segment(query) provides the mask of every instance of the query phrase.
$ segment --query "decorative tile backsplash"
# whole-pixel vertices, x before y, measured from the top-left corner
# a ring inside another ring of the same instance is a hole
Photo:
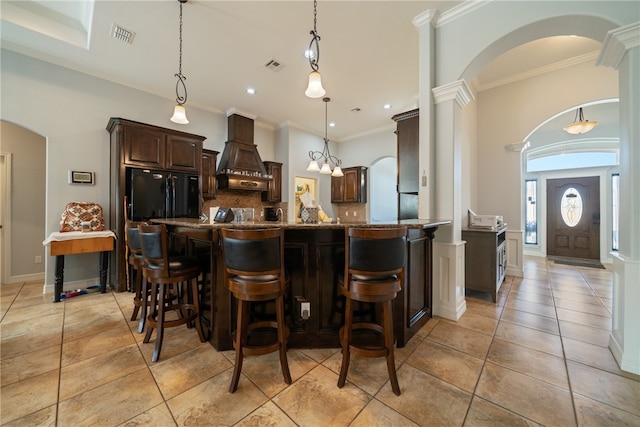
[[[208,216],[210,207],[250,208],[254,209],[255,220],[264,220],[263,212],[265,207],[282,208],[286,221],[287,207],[287,202],[278,203],[264,202],[261,199],[261,192],[255,191],[247,191],[223,189],[217,190],[217,198],[212,200],[205,200],[203,204],[203,210]]]

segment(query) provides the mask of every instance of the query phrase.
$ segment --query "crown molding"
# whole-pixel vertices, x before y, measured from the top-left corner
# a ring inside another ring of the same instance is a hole
[[[434,96],[435,105],[436,104],[452,100],[455,100],[459,107],[463,108],[475,98],[469,87],[464,80],[459,80],[431,89]]]
[[[467,0],[461,4],[446,11],[441,14],[437,19],[435,23],[435,27],[438,28],[456,20],[465,15],[471,13],[487,4],[493,0]]]
[[[601,52],[597,60],[596,65],[609,66],[617,70],[627,50],[640,46],[640,22],[636,22],[610,31],[606,35]]]
[[[425,11],[414,17],[412,21],[413,25],[417,28],[422,27],[423,25],[431,23],[433,25],[435,25],[436,20],[438,16],[438,11],[434,9],[430,9]]]

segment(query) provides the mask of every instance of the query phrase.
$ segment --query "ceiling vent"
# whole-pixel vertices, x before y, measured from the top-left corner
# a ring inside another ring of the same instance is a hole
[[[133,40],[135,36],[135,32],[126,29],[114,23],[113,22],[111,30],[111,36],[119,40],[124,41],[132,45]]]
[[[281,70],[284,66],[281,62],[275,59],[271,59],[263,65],[266,67],[266,68],[276,72]]]

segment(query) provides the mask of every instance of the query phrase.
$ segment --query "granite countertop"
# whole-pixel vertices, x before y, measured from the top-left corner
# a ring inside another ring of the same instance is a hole
[[[415,229],[430,228],[448,224],[452,221],[448,220],[432,219],[418,219],[404,220],[375,223],[363,222],[353,222],[306,224],[293,222],[265,221],[252,221],[224,223],[211,223],[208,221],[204,222],[196,218],[178,218],[166,219],[161,218],[157,219],[151,219],[150,222],[159,223],[163,223],[169,225],[208,229],[231,228],[261,228],[282,227],[286,229],[342,229],[353,226],[375,228],[390,228],[400,225]]]

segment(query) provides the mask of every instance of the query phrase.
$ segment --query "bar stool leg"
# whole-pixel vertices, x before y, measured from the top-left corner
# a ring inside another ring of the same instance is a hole
[[[280,362],[285,382],[286,383],[291,385],[292,381],[288,364],[287,355],[286,328],[284,316],[284,297],[282,296],[276,299],[277,334],[280,346],[279,350],[280,356]]]
[[[149,282],[140,274],[141,278],[141,302],[142,302],[141,307],[140,318],[137,331],[139,333],[143,333],[148,314],[150,286]],[[152,297],[152,301],[151,304],[155,304],[155,298]]]
[[[142,275],[140,270],[136,268],[133,268],[132,271],[135,277],[134,280],[134,307],[132,315],[130,319],[131,321],[135,321],[140,310],[142,302],[143,303],[142,295],[142,291],[141,287],[142,283],[141,277]],[[145,299],[144,303],[146,303]]]
[[[156,332],[156,341],[154,351],[152,358],[152,362],[156,362],[158,359],[161,351],[164,331],[165,311],[165,299],[166,287],[164,283],[160,283],[158,291],[159,297],[158,308]]]
[[[246,341],[246,337],[248,332],[249,310],[249,302],[239,300],[237,306],[238,310],[237,317],[237,323],[234,341],[234,345],[236,352],[235,364],[231,383],[229,389],[229,393],[234,393],[237,389],[243,362],[243,347]]]
[[[392,312],[392,301],[386,301],[382,304],[383,318],[383,330],[385,345],[387,352],[386,358],[388,371],[393,393],[397,395],[401,394],[395,367],[394,350],[394,338]]]
[[[341,331],[342,361],[338,383],[338,387],[341,388],[345,385],[347,375],[350,361],[350,348],[349,348],[351,340],[353,318],[352,305],[352,301],[350,298],[346,298],[345,307],[345,323]]]
[[[157,317],[158,303],[157,305],[158,286],[157,282],[151,285],[151,303],[150,307],[151,309],[149,314],[147,318],[147,329],[143,343],[149,343],[154,328],[153,324],[156,323],[154,319],[158,318]]]

